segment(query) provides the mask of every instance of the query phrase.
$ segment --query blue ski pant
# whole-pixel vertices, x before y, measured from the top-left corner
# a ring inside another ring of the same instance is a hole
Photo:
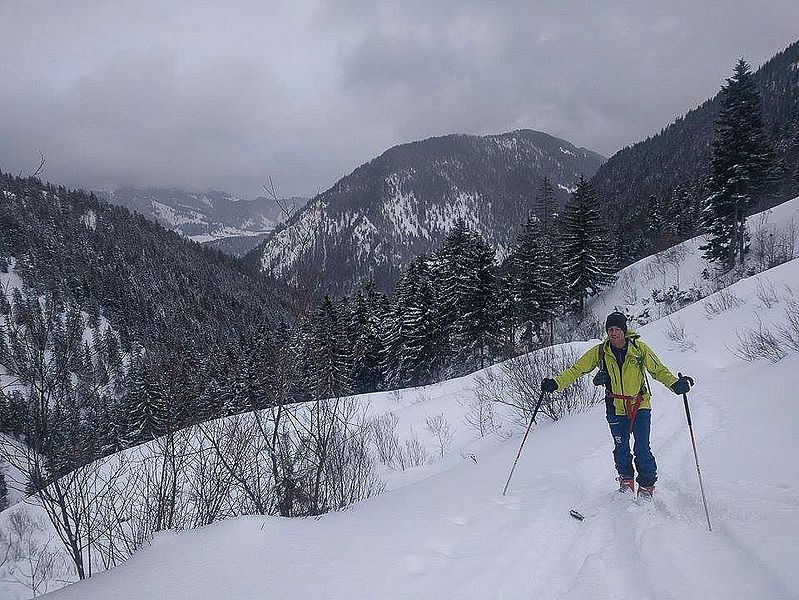
[[[627,416],[612,414],[616,411],[608,410],[607,418],[614,442],[613,457],[618,474],[622,477],[632,479],[637,471],[637,483],[642,486],[653,486],[656,480],[656,462],[650,448],[651,409],[638,409],[634,422],[632,432],[630,430],[630,420]],[[633,458],[630,447],[630,432],[634,438],[634,442],[632,450],[634,455],[635,472],[633,468]]]

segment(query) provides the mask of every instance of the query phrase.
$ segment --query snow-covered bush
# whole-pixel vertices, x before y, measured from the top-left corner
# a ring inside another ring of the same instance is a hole
[[[792,218],[782,227],[767,222],[768,213],[764,212],[751,237],[750,248],[750,259],[756,272],[762,272],[794,259],[797,237],[797,224]]]
[[[732,350],[733,353],[744,360],[751,362],[762,359],[766,359],[774,363],[781,361],[787,354],[778,339],[767,327],[766,329],[758,316],[758,325],[756,329],[746,329],[740,330],[736,329],[736,335],[739,342]]]
[[[441,458],[448,451],[453,437],[453,431],[443,413],[426,419],[426,429],[432,433],[436,438],[438,445],[439,451]]]
[[[492,369],[486,370],[485,374],[476,378],[477,394],[496,402],[510,406],[516,410],[520,421],[529,421],[541,392],[540,383],[543,378],[552,376],[574,363],[580,355],[572,350],[546,348],[507,361]],[[546,394],[539,412],[554,421],[574,413],[583,412],[602,400],[602,395],[598,388],[594,387],[589,378],[580,378],[571,386],[565,390],[550,394]]]
[[[742,305],[743,301],[728,288],[724,288],[705,300],[704,306],[708,319],[716,316],[729,309]]]
[[[761,277],[757,283],[757,297],[761,304],[765,308],[771,308],[779,302],[779,295],[773,283],[769,278]]]
[[[666,316],[686,306],[695,302],[703,297],[702,291],[696,288],[692,287],[686,290],[682,290],[675,285],[664,291],[660,289],[652,289],[652,297],[655,302],[661,305],[661,316]]]

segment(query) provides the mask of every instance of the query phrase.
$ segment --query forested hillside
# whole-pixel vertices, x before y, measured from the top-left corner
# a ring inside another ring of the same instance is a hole
[[[592,180],[603,204],[606,217],[618,225],[620,262],[626,264],[653,251],[652,239],[647,239],[655,206],[676,205],[675,210],[667,211],[670,218],[679,219],[686,216],[686,207],[696,206],[707,196],[706,181],[709,173],[715,122],[723,103],[723,94],[719,93],[695,109],[688,112],[656,135],[617,152],[598,169]],[[786,200],[799,194],[799,66],[799,40],[756,70],[754,76],[762,101],[764,126],[776,153],[779,183],[767,200],[767,205]],[[677,227],[681,232],[671,240],[685,239],[700,232],[695,214]],[[762,204],[754,210],[765,208]]]
[[[550,179],[555,200],[562,208],[582,175],[590,178],[604,159],[601,155],[539,131],[520,130],[491,136],[447,135],[395,146],[356,169],[310,202],[263,242],[247,259],[265,272],[279,274],[305,285],[314,284],[336,296],[352,292],[360,285],[370,280],[385,293],[401,278],[402,271],[417,255],[435,250],[459,218],[504,256],[529,213],[542,176]]]

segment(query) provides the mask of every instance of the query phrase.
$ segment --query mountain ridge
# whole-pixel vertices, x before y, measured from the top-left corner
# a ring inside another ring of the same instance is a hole
[[[389,289],[403,269],[416,255],[434,250],[456,218],[462,218],[502,254],[512,244],[516,230],[529,214],[533,197],[542,177],[547,176],[552,182],[558,202],[563,205],[580,175],[590,176],[604,159],[601,155],[545,133],[527,129],[487,136],[451,134],[396,145],[358,167],[315,198],[269,235],[261,245],[246,256],[246,260],[265,272],[297,278],[307,269],[316,268],[326,290],[336,294],[345,293],[370,279],[383,289]]]

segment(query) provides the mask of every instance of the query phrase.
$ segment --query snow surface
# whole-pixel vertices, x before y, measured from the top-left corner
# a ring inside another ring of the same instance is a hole
[[[199,600],[281,598],[372,599],[531,599],[786,599],[799,597],[799,491],[796,458],[799,453],[799,411],[793,391],[799,386],[799,352],[784,346],[786,356],[778,363],[740,359],[739,335],[759,325],[777,334],[799,292],[799,261],[794,260],[733,284],[728,290],[741,302],[719,314],[710,314],[705,306],[719,299],[715,294],[638,330],[671,369],[690,373],[698,384],[690,395],[692,418],[714,531],[707,530],[682,400],[670,391],[654,383],[652,445],[660,469],[654,502],[637,502],[615,492],[612,446],[602,405],[554,423],[543,422],[532,429],[507,496],[500,494],[521,442],[522,427],[511,440],[496,436],[480,438],[462,422],[465,406],[474,397],[476,374],[431,386],[363,396],[374,414],[394,412],[405,435],[418,435],[436,461],[404,472],[387,472],[388,492],[314,520],[255,516],[232,519],[192,531],[164,532],[120,567],[50,594],[51,598],[85,600],[150,598]],[[425,420],[442,413],[455,430],[451,447],[439,459]],[[686,256],[681,277],[698,278],[702,263]],[[600,312],[613,302],[612,293],[597,301]],[[587,517],[581,523],[569,517],[569,509],[577,509]],[[563,346],[583,350],[590,344],[578,342]],[[781,211],[797,211],[799,198]]]
[[[229,237],[252,237],[267,234],[273,229],[271,228],[263,230],[250,230],[237,228],[229,226],[225,226],[206,234],[193,235],[187,236],[192,240],[198,243],[205,243]]]

